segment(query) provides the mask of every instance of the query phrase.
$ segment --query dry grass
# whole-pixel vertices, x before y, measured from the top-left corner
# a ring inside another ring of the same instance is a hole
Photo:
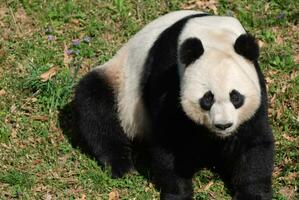
[[[73,87],[81,76],[97,64],[108,60],[123,43],[146,23],[164,13],[181,8],[201,9],[223,15],[232,15],[238,18],[248,31],[254,33],[262,45],[261,64],[268,84],[269,98],[269,113],[276,140],[276,149],[275,168],[273,176],[274,192],[274,199],[285,200],[298,199],[299,146],[299,56],[298,1],[218,1],[181,1],[177,0],[167,1],[134,1],[112,0],[101,2],[93,0],[83,1],[76,0],[72,1],[40,1],[36,0],[24,1],[14,0],[0,3],[0,164],[0,199],[110,199],[116,198],[127,199],[157,199],[159,193],[142,175],[132,174],[120,180],[111,180],[109,170],[100,169],[94,160],[73,145],[68,132],[62,127],[68,118],[69,111],[67,106],[71,99]],[[196,195],[194,199],[230,199],[222,182],[217,175],[205,170],[197,175],[194,181]],[[90,42],[83,40],[87,37],[91,38]],[[58,117],[64,112],[63,118]],[[75,44],[78,39],[81,44]]]

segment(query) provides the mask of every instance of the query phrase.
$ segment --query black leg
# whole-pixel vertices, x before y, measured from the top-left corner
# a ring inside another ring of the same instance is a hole
[[[151,162],[151,166],[150,168],[153,181],[161,191],[160,198],[162,200],[191,200],[193,195],[192,181],[192,177],[184,177],[179,174],[176,170],[175,163],[175,156],[171,153],[161,147],[156,146],[150,148]]]
[[[247,149],[235,160],[234,164],[231,168],[231,181],[233,188],[235,192],[233,199],[236,200],[272,200],[272,190],[271,181],[273,166],[273,146],[272,142],[267,142],[269,143],[258,144]]]
[[[113,177],[121,177],[132,168],[132,153],[131,142],[126,136],[121,126],[117,115],[117,111],[114,94],[112,89],[107,82],[104,75],[100,72],[92,71],[82,79],[76,89],[74,101],[74,110],[75,126],[78,127],[79,134],[88,149],[98,161],[102,164],[111,166]]]

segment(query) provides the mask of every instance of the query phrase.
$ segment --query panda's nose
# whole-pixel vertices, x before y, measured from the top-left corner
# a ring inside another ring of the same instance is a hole
[[[215,124],[215,127],[219,129],[224,130],[232,126],[234,124],[232,123],[229,123],[225,124]]]

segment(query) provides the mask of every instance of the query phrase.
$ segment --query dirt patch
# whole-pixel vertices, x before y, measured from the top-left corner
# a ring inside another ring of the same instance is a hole
[[[25,37],[33,35],[32,34],[35,30],[35,22],[33,18],[27,15],[25,10],[21,7],[15,12],[11,9],[9,9],[5,7],[0,7],[0,23],[1,33],[2,39],[7,40],[8,40],[12,37],[21,37],[19,38]],[[5,19],[8,18],[9,20]]]
[[[3,19],[7,16],[8,10],[6,7],[0,7],[0,27],[3,27],[4,25]]]
[[[25,10],[23,8],[19,8],[14,15],[15,15],[15,21],[17,28],[17,34],[21,37],[27,36],[34,32],[35,24],[33,18],[27,15]]]

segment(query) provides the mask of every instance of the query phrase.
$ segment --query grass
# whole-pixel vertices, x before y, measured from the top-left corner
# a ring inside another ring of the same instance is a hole
[[[269,99],[269,114],[276,140],[275,170],[273,175],[274,199],[285,200],[298,199],[299,175],[298,155],[299,111],[299,45],[298,12],[299,2],[295,0],[251,1],[207,1],[204,9],[186,1],[173,0],[169,1],[159,0],[134,1],[130,0],[85,1],[73,0],[66,1],[60,0],[46,1],[30,0],[0,1],[0,167],[0,199],[109,199],[109,193],[117,191],[122,199],[158,199],[159,192],[143,176],[133,173],[120,180],[111,179],[109,170],[101,169],[94,160],[71,145],[71,141],[63,131],[59,118],[59,113],[71,100],[74,86],[83,75],[98,63],[105,62],[135,33],[145,24],[162,14],[182,8],[194,8],[225,15],[232,15],[238,18],[245,27],[258,38],[262,47],[260,62],[268,83]],[[195,199],[231,199],[219,177],[205,169],[194,178],[195,192]]]

